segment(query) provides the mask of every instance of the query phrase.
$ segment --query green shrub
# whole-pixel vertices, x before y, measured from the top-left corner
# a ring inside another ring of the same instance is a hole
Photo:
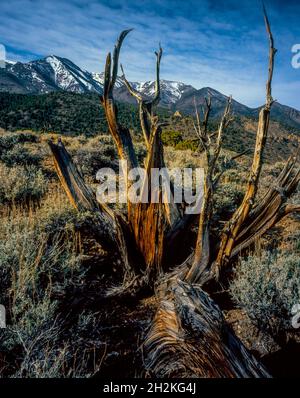
[[[224,173],[223,177],[226,182],[229,183],[236,185],[241,185],[246,184],[247,180],[247,173],[246,173],[238,167],[240,166],[236,166],[234,167],[229,169]]]
[[[72,342],[72,336],[67,336],[63,323],[67,314],[60,314],[58,298],[63,297],[66,292],[80,286],[85,280],[86,269],[82,266],[80,258],[76,252],[76,238],[69,229],[63,227],[55,233],[49,234],[46,219],[41,220],[30,216],[22,216],[14,214],[14,217],[7,218],[0,228],[0,275],[1,281],[0,302],[7,307],[7,328],[0,331],[0,337],[1,353],[3,358],[7,355],[14,364],[7,371],[10,377],[49,377],[88,376],[86,354],[84,350],[77,351],[79,347],[75,340],[80,338],[80,322],[76,323],[77,331]],[[70,219],[69,215],[64,219]]]
[[[76,265],[76,259],[73,255],[72,238],[72,233],[66,229],[57,230],[56,234],[51,234],[54,228],[47,229],[48,221],[44,219],[37,221],[29,217],[17,217],[5,220],[5,225],[1,226],[0,259],[0,268],[4,273],[6,272],[15,277],[13,285],[14,302],[20,301],[19,307],[25,305],[25,297],[29,294],[34,294],[35,298],[42,298],[50,280],[53,288],[57,282],[62,284],[66,277],[66,273],[71,272]],[[2,280],[7,279],[3,276]]]
[[[218,186],[215,196],[215,201],[214,205],[215,213],[222,217],[226,216],[234,212],[234,211],[241,202],[243,198],[244,194],[242,189],[239,184],[231,183],[223,183]]]
[[[79,167],[83,174],[90,177],[95,177],[98,170],[103,167],[110,167],[117,168],[117,157],[115,147],[111,144],[105,144],[99,143],[99,145],[96,145],[95,148],[87,147],[81,148],[78,150],[73,158],[75,162]]]
[[[144,142],[140,143],[137,143],[134,145],[137,158],[140,164],[142,164],[142,162],[145,158],[147,154],[147,152],[146,148],[144,144]]]
[[[47,182],[41,170],[38,169],[34,166],[23,167],[23,166],[8,167],[0,163],[0,203],[17,203],[24,202],[40,200],[47,190]]]
[[[260,257],[256,256],[251,256],[241,261],[235,272],[235,276],[230,286],[230,293],[235,303],[247,313],[250,318],[260,329],[270,333],[274,336],[278,336],[287,331],[292,329],[291,322],[291,310],[294,304],[300,304],[300,260],[299,253],[278,253],[277,255],[265,252]]]
[[[19,134],[14,133],[10,134],[6,134],[2,136],[0,136],[0,153],[4,150],[6,150],[11,149],[14,145],[23,143],[27,142],[28,143],[35,143],[39,142],[39,141],[38,137],[34,134],[28,133],[24,134],[24,133]]]
[[[183,140],[182,138],[182,134],[176,131],[163,131],[161,137],[162,141],[164,145],[171,146],[175,147],[177,145]]]
[[[2,155],[0,156],[0,160],[8,166],[11,167],[17,165],[39,165],[40,162],[42,158],[39,154],[31,152],[22,145],[21,144],[17,144],[12,148],[6,151],[3,151]]]
[[[163,131],[162,134],[161,138],[164,145],[173,147],[178,150],[186,150],[191,149],[189,150],[195,151],[197,150],[199,146],[199,142],[196,140],[187,139],[183,139],[182,135],[180,132],[176,131]]]
[[[100,368],[105,345],[100,336],[101,327],[99,314],[92,311],[82,310],[76,317],[72,316],[72,323],[68,324],[70,314],[61,303],[68,294],[74,295],[74,291],[80,289],[86,282],[87,267],[82,264],[81,258],[77,251],[77,239],[74,233],[74,223],[78,221],[74,213],[65,208],[56,214],[58,222],[54,224],[54,212],[46,212],[26,216],[20,212],[7,216],[4,223],[0,224],[0,276],[1,280],[0,301],[7,307],[7,328],[0,330],[1,359],[5,361],[9,358],[10,366],[2,370],[2,376],[17,377],[90,377]]]
[[[41,156],[36,153],[31,153],[28,149],[24,147],[23,143],[35,143],[39,142],[38,138],[36,135],[29,133],[26,134],[22,133],[21,134],[13,133],[0,136],[0,161],[11,167],[15,165],[38,165],[41,160]]]
[[[182,141],[177,144],[176,143],[175,149],[178,150],[185,150],[189,149],[193,151],[197,151],[195,150],[199,149],[199,141],[193,140],[182,140]]]

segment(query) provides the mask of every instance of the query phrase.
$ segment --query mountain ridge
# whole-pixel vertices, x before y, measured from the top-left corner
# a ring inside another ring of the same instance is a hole
[[[46,94],[55,91],[65,91],[77,93],[87,93],[91,92],[102,94],[103,88],[104,73],[91,72],[84,70],[66,58],[59,57],[54,54],[41,59],[25,63],[19,62],[15,63],[8,61],[5,68],[0,68],[0,92],[6,92],[24,94]],[[197,89],[190,85],[180,82],[161,79],[161,97],[160,106],[174,111],[178,111],[187,114],[193,114],[196,106],[201,108],[205,103],[205,98],[210,96],[212,100],[213,118],[221,115],[227,100],[227,96],[210,87],[205,87]],[[292,128],[300,128],[300,110],[275,102],[272,108],[272,118]],[[239,115],[257,118],[259,111],[262,107],[251,108],[233,99],[232,104],[232,111]],[[148,100],[154,94],[155,86],[155,81],[146,81],[144,82],[131,82],[132,87],[141,93]],[[135,103],[135,99],[130,96],[121,78],[119,76],[116,83],[115,94],[116,99],[122,102]]]

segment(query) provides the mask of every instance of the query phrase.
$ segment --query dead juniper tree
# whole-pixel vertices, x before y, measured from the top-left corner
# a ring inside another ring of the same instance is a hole
[[[273,102],[271,90],[275,53],[273,38],[268,18],[264,11],[265,22],[269,39],[269,70],[266,88],[266,102],[260,112],[252,164],[243,201],[221,231],[219,242],[213,243],[211,239],[211,224],[213,209],[214,193],[223,173],[218,166],[224,133],[231,120],[231,98],[229,98],[217,131],[214,135],[209,132],[208,123],[212,105],[211,100],[207,98],[203,121],[196,110],[195,127],[201,148],[205,156],[204,191],[198,223],[198,232],[194,250],[179,267],[173,259],[178,240],[190,230],[192,223],[197,221],[195,214],[184,214],[184,207],[175,203],[173,186],[167,201],[161,184],[156,193],[158,200],[154,203],[150,200],[146,203],[132,203],[128,200],[126,216],[97,201],[95,196],[84,180],[61,141],[49,144],[53,155],[58,176],[71,202],[79,210],[94,212],[97,222],[93,227],[97,232],[102,245],[108,250],[117,251],[122,259],[124,274],[124,284],[115,294],[134,294],[146,287],[155,290],[158,303],[158,308],[144,344],[145,366],[150,375],[170,377],[198,376],[203,377],[268,377],[267,371],[248,351],[225,322],[222,312],[210,296],[206,287],[209,281],[222,279],[224,269],[229,268],[235,256],[240,254],[287,214],[300,210],[299,206],[288,205],[287,200],[295,190],[300,179],[296,156],[291,156],[274,183],[260,200],[257,194],[270,118],[270,110]],[[156,76],[155,93],[152,100],[144,99],[127,81],[122,66],[123,80],[130,94],[137,100],[141,127],[147,152],[144,163],[148,184],[143,183],[141,195],[150,199],[151,169],[165,166],[160,124],[154,110],[160,99],[160,64],[162,56],[162,48],[156,54]],[[118,74],[119,56],[122,43],[129,31],[122,32],[118,39],[112,56],[108,54],[106,59],[103,94],[101,101],[105,111],[109,131],[114,140],[119,158],[127,162],[128,167],[123,170],[128,190],[132,183],[128,175],[129,170],[139,165],[129,129],[122,126],[118,123],[117,107],[112,94]]]

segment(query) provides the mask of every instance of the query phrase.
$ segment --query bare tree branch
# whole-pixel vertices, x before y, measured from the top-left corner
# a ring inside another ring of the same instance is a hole
[[[153,127],[154,119],[153,108],[159,103],[160,99],[160,64],[163,51],[160,45],[158,52],[155,52],[156,58],[156,70],[155,93],[153,99],[143,99],[142,95],[132,88],[131,84],[127,81],[122,65],[123,79],[125,85],[131,95],[137,100],[139,107],[139,115],[141,127],[146,145],[149,150],[149,140]]]
[[[132,30],[124,30],[120,35],[115,46],[113,56],[113,65],[111,65],[111,53],[107,55],[105,68],[104,81],[103,94],[101,101],[104,108],[109,129],[110,132],[115,142],[120,159],[126,160],[130,169],[138,166],[138,165],[130,134],[129,130],[118,123],[117,116],[117,108],[114,102],[113,95],[113,91],[117,76],[118,70],[118,64],[119,56],[122,44],[126,36]]]
[[[221,244],[215,264],[216,274],[219,274],[219,270],[222,266],[223,263],[227,263],[233,249],[236,238],[242,225],[247,218],[254,204],[258,187],[262,164],[263,154],[264,149],[268,132],[270,115],[270,108],[273,102],[271,94],[271,89],[274,65],[274,58],[276,51],[274,48],[274,44],[270,26],[265,9],[264,10],[264,14],[267,32],[269,37],[269,70],[266,88],[266,101],[265,105],[260,112],[253,160],[245,195],[242,203],[230,220],[225,226],[222,236]]]
[[[217,139],[211,154],[210,153],[210,148],[206,146],[207,168],[205,173],[204,188],[204,196],[199,221],[199,226],[193,264],[186,276],[186,280],[191,283],[197,283],[201,280],[202,281],[207,277],[203,275],[209,274],[210,270],[210,224],[212,215],[213,203],[214,187],[213,178],[217,162],[219,157],[222,144],[222,138],[224,131],[228,125],[228,120],[230,119],[231,97],[229,97],[219,126]],[[205,133],[207,134],[207,128],[204,129]],[[208,110],[210,106],[208,102]]]

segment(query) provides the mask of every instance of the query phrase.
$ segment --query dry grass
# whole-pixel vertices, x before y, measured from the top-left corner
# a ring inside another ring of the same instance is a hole
[[[41,169],[34,166],[22,165],[9,167],[0,162],[0,214],[1,218],[0,229],[0,269],[1,285],[0,300],[7,310],[7,328],[0,331],[1,358],[0,362],[1,374],[13,377],[64,377],[89,376],[98,370],[99,361],[97,357],[91,364],[90,359],[97,347],[88,342],[89,348],[75,342],[84,328],[91,328],[91,322],[95,323],[94,316],[82,313],[79,321],[73,325],[77,332],[69,332],[75,336],[63,335],[64,317],[60,314],[59,303],[69,289],[73,289],[83,283],[86,272],[81,263],[81,236],[76,227],[78,216],[69,204],[56,177],[52,178],[50,174],[54,172],[53,165],[49,158],[46,143],[48,137],[42,137],[35,142],[22,144],[31,154],[38,153],[42,156]],[[43,168],[44,163],[48,165],[47,172]],[[73,145],[80,146],[79,141]],[[8,137],[2,133],[1,137]],[[17,137],[17,133],[11,137]]]

